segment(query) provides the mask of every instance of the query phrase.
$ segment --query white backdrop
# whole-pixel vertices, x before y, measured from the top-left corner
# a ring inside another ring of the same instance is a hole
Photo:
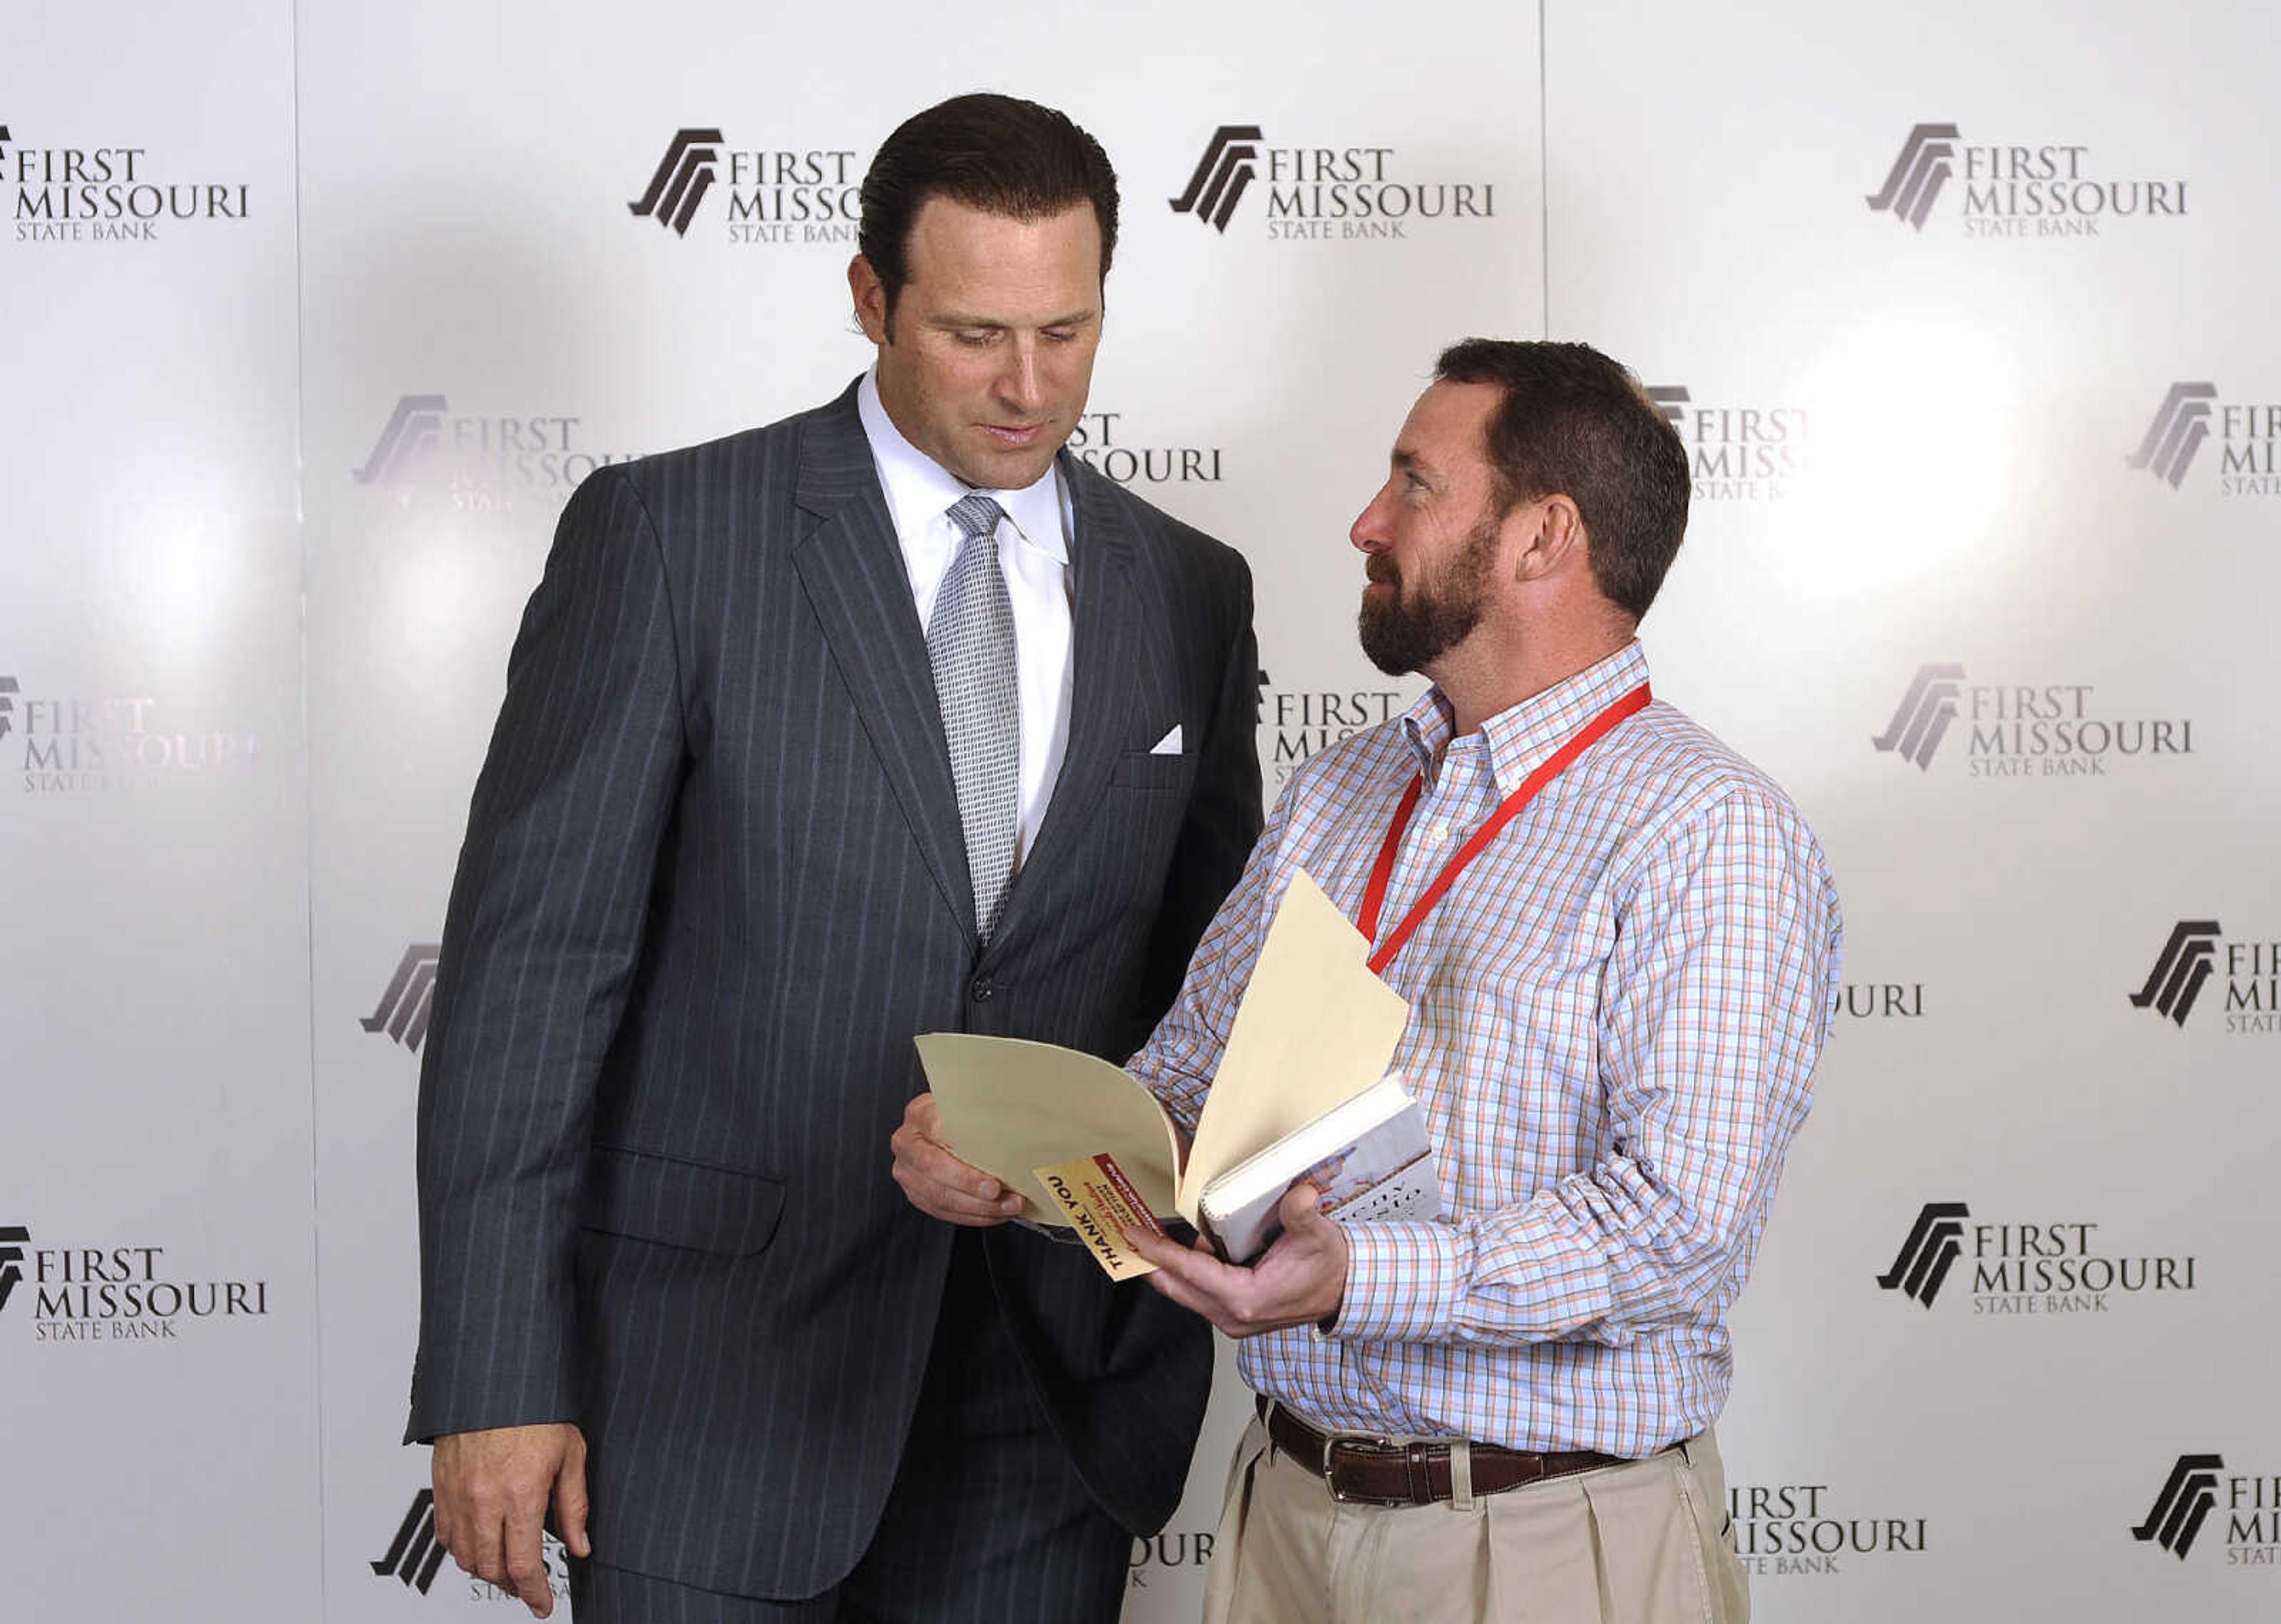
[[[1846,1000],[1736,1332],[1738,1382],[1721,1431],[1761,1620],[2269,1618],[2281,1612],[2281,1428],[2269,1380],[2280,1313],[2262,1165],[2280,1130],[2275,644],[2265,625],[2281,576],[2281,329],[2267,312],[2281,214],[2270,174],[2281,21],[2257,4],[1911,6],[1425,4],[1096,6],[786,17],[733,3],[194,1],[99,7],[29,0],[0,63],[0,310],[9,389],[0,402],[0,1548],[12,1618],[366,1622],[510,1607],[422,1554],[423,1452],[398,1448],[415,1306],[410,1122],[432,946],[514,624],[566,494],[591,467],[768,421],[831,395],[866,362],[845,298],[848,189],[902,115],[978,86],[1055,102],[1101,136],[1120,169],[1126,214],[1084,452],[1249,555],[1258,580],[1266,775],[1415,694],[1363,662],[1350,634],[1359,564],[1343,539],[1436,350],[1467,333],[1589,338],[1655,388],[1697,458],[1691,539],[1645,631],[1659,688],[1787,784],[1829,847],[1850,916]],[[1239,1396],[1228,1381],[1172,1527],[1135,1550],[1130,1620],[1193,1618]],[[1225,216],[1174,208],[1218,137],[1253,174]],[[635,212],[681,131],[700,131],[683,217]]]

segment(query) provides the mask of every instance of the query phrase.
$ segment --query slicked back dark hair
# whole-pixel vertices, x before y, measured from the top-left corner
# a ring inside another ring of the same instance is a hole
[[[859,248],[883,284],[889,327],[898,297],[909,280],[908,248],[913,226],[928,198],[943,197],[987,213],[1029,223],[1049,218],[1081,203],[1091,203],[1101,231],[1101,273],[1105,282],[1117,237],[1118,198],[1115,173],[1101,144],[1062,112],[1032,102],[992,93],[975,93],[952,98],[911,117],[895,129],[878,151],[862,185]]]
[[[1565,494],[1575,502],[1585,526],[1592,575],[1602,595],[1636,623],[1651,605],[1684,536],[1692,478],[1684,445],[1670,421],[1623,367],[1587,344],[1472,338],[1445,349],[1436,363],[1436,381],[1497,386],[1504,392],[1484,430],[1500,511],[1551,494]]]

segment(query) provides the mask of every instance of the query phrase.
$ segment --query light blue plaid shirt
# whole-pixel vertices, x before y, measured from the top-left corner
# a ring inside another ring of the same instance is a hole
[[[1831,1018],[1843,931],[1837,898],[1818,842],[1780,787],[1660,700],[1618,727],[1550,783],[1460,877],[1385,973],[1412,1009],[1393,1065],[1427,1112],[1443,1182],[1442,1218],[1352,1225],[1346,1299],[1327,1336],[1298,1327],[1244,1341],[1239,1365],[1246,1382],[1327,1428],[1643,1457],[1710,1426],[1731,1386],[1727,1317],[1753,1258],[1788,1146],[1808,1110],[1811,1073]],[[1397,802],[1415,773],[1427,780],[1388,886],[1380,940],[1513,787],[1587,722],[1648,678],[1636,643],[1458,739],[1438,690],[1397,717],[1307,761],[1284,791],[1242,877],[1202,940],[1178,1001],[1129,1068],[1191,1131],[1266,930],[1293,870],[1303,867],[1353,919]]]

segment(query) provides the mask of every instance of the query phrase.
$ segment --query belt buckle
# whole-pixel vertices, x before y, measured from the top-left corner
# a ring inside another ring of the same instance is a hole
[[[1340,1485],[1337,1470],[1338,1452],[1342,1449],[1365,1456],[1382,1456],[1395,1452],[1400,1447],[1386,1438],[1350,1438],[1327,1434],[1323,1437],[1322,1473],[1326,1488],[1334,1504],[1351,1504],[1383,1506],[1408,1504],[1407,1499],[1389,1499],[1383,1496],[1346,1492]]]

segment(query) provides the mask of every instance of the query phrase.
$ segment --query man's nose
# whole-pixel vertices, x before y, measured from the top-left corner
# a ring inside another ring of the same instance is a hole
[[[1002,401],[1027,414],[1036,413],[1044,406],[1045,397],[1038,345],[1035,340],[1017,336],[1009,347],[1008,360],[999,380],[999,390]]]
[[[1367,555],[1385,551],[1390,545],[1383,511],[1388,499],[1388,488],[1382,487],[1354,521],[1349,529],[1349,542],[1355,547]]]

